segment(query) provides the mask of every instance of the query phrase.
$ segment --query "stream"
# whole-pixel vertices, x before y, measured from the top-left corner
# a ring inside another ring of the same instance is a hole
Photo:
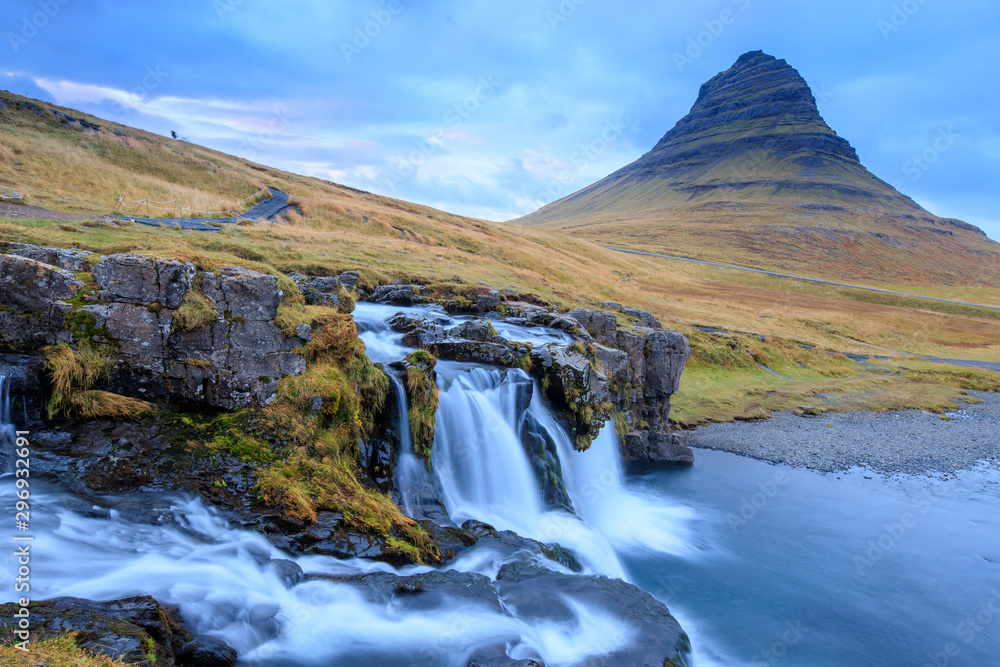
[[[883,478],[863,471],[824,475],[711,451],[698,451],[694,468],[625,476],[615,429],[606,425],[588,452],[576,452],[535,382],[521,371],[439,360],[437,367],[440,401],[430,474],[403,438],[395,481],[407,512],[420,511],[412,500],[434,487],[456,525],[471,518],[573,550],[587,574],[602,574],[632,582],[667,603],[693,640],[691,663],[699,667],[758,665],[957,665],[1000,667],[1000,472],[987,466],[949,478]],[[629,638],[627,622],[595,606],[569,599],[573,622],[545,623],[443,596],[422,604],[372,604],[351,584],[313,579],[288,588],[271,561],[290,558],[257,534],[230,527],[213,508],[191,495],[146,493],[84,502],[59,483],[32,479],[32,598],[67,596],[104,599],[143,593],[177,606],[194,629],[222,637],[240,652],[241,665],[464,665],[479,646],[502,643],[512,658],[537,658],[554,667],[609,652]],[[383,321],[400,310],[427,316],[432,310],[360,303],[354,315],[371,359],[388,364],[410,353]],[[547,501],[520,439],[526,424],[552,442],[569,507],[555,507]],[[348,575],[379,571],[412,574],[432,569],[420,566],[397,568],[378,562],[307,556],[294,559],[307,573]],[[448,567],[494,577],[509,555],[475,547]],[[561,332],[496,323],[501,336],[534,344],[568,340]],[[9,397],[0,378],[0,438],[13,431]],[[11,475],[0,476],[0,503],[11,517],[16,499]],[[7,553],[0,560],[3,581],[12,582],[17,562]],[[15,532],[6,524],[0,532],[9,542]],[[13,586],[5,586],[1,598],[13,600]],[[444,325],[459,321],[436,311]],[[397,379],[397,398],[406,403]]]

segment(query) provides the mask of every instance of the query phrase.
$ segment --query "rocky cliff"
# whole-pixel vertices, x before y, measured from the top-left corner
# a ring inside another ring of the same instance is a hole
[[[289,337],[274,322],[283,296],[276,277],[229,265],[210,271],[197,269],[192,263],[128,254],[107,257],[74,250],[45,249],[21,244],[3,244],[0,260],[0,350],[25,353],[53,345],[90,340],[114,350],[117,360],[109,385],[121,391],[148,398],[165,398],[230,409],[265,405],[273,399],[280,378],[303,373],[307,363],[296,351],[312,336],[308,325],[302,325]]]

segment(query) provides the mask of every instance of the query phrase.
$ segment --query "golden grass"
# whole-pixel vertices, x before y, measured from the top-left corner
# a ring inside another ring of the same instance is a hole
[[[795,344],[775,340],[764,342],[749,336],[695,333],[691,335],[692,357],[684,372],[679,390],[672,398],[671,420],[684,426],[737,419],[765,418],[775,411],[797,411],[812,414],[866,409],[878,411],[911,408],[940,412],[958,407],[961,402],[977,402],[966,391],[1000,391],[1000,373],[990,371],[901,358],[876,360],[860,364],[840,355],[821,350],[809,350]]]
[[[127,664],[119,660],[113,660],[106,656],[96,655],[78,646],[75,641],[76,633],[70,632],[63,636],[46,639],[30,644],[30,652],[25,652],[8,645],[0,645],[0,667],[121,667]]]
[[[180,305],[174,313],[171,323],[174,330],[179,331],[194,331],[207,325],[218,317],[213,303],[196,289],[192,289],[186,293]]]
[[[78,350],[73,350],[68,344],[45,348],[46,365],[52,384],[52,393],[47,408],[49,419],[62,415],[91,419],[100,417],[123,418],[134,418],[152,410],[154,406],[144,401],[92,388],[100,382],[106,379],[117,362],[112,353],[105,347],[94,346],[88,341],[81,341]]]
[[[888,212],[848,206],[837,212],[804,210],[789,202],[762,201],[722,202],[693,205],[667,198],[651,209],[644,197],[619,209],[601,208],[571,216],[564,213],[543,216],[541,228],[566,233],[597,244],[681,256],[805,276],[872,285],[898,285],[911,292],[914,286],[1000,289],[1000,245],[974,232],[950,228],[946,223],[931,215],[936,225],[926,221],[903,220]],[[648,195],[655,198],[667,195],[658,191]],[[932,226],[947,233],[941,234],[927,230]]]

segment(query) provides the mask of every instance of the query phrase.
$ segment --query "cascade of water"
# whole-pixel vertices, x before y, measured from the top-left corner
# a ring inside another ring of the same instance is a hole
[[[14,442],[16,435],[16,429],[13,423],[11,414],[13,399],[11,393],[11,378],[4,375],[0,375],[0,446],[5,446]]]
[[[459,524],[468,519],[479,519],[502,529],[518,530],[543,513],[543,505],[534,474],[522,448],[519,432],[519,406],[524,404],[527,378],[519,371],[502,371],[440,362],[438,369],[440,398],[432,460],[432,467],[442,490],[442,497],[453,520]]]
[[[618,549],[642,549],[677,554],[689,552],[691,548],[687,525],[694,516],[690,509],[666,503],[664,497],[645,494],[637,490],[626,488],[620,445],[617,435],[610,424],[606,424],[587,452],[579,452],[574,449],[567,433],[558,425],[551,411],[538,400],[531,407],[532,416],[545,427],[556,442],[563,471],[566,488],[580,517]]]
[[[394,386],[398,409],[397,426],[399,441],[399,448],[395,470],[395,485],[406,516],[419,520],[434,517],[427,512],[428,503],[436,503],[436,493],[425,462],[415,454],[409,422],[407,394],[403,382],[393,373],[389,373]]]
[[[245,664],[291,665],[338,664],[394,665],[398,664],[465,665],[478,647],[500,644],[510,657],[539,659],[546,664],[566,665],[607,652],[628,641],[628,624],[579,599],[565,601],[573,617],[554,622],[519,618],[517,612],[445,597],[433,603],[401,597],[388,604],[370,601],[363,588],[317,577],[289,589],[270,565],[270,559],[287,557],[257,534],[234,529],[198,499],[151,494],[121,501],[121,513],[109,499],[101,511],[90,498],[83,503],[58,488],[33,483],[33,512],[38,511],[38,599],[69,595],[102,600],[141,592],[178,606],[197,631],[218,635],[238,649]],[[529,377],[521,371],[442,361],[437,364],[440,400],[431,466],[451,520],[477,519],[543,542],[555,542],[575,551],[587,571],[627,579],[616,549],[633,547],[652,530],[654,548],[677,543],[679,517],[656,513],[623,485],[614,431],[607,426],[587,454],[574,452],[569,438]],[[400,448],[395,474],[405,511],[420,519],[423,491],[434,487],[425,465],[414,453],[409,428],[405,387],[395,376]],[[555,445],[573,511],[547,509],[537,475],[521,440],[527,420],[532,433]],[[402,308],[364,305],[356,315],[372,360],[389,363],[411,352],[382,321]],[[297,559],[308,572],[347,575],[389,570],[404,574],[431,569],[417,566],[398,570],[381,563],[342,561],[320,555]],[[0,427],[11,431],[9,379],[0,377]],[[492,556],[469,550],[468,568],[495,572],[499,565],[483,563]],[[15,501],[12,484],[0,484],[0,507],[10,509]],[[0,575],[9,576],[8,565],[0,563]],[[525,331],[543,339],[549,333]]]

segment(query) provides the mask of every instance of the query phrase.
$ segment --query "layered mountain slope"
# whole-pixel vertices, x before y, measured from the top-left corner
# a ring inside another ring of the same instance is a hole
[[[1000,285],[1000,245],[989,240],[979,229],[961,221],[936,217],[864,168],[852,146],[823,121],[807,82],[787,63],[757,51],[742,55],[734,65],[704,84],[692,109],[647,154],[597,183],[515,222],[563,231],[595,241],[759,266],[886,283],[932,282]]]

